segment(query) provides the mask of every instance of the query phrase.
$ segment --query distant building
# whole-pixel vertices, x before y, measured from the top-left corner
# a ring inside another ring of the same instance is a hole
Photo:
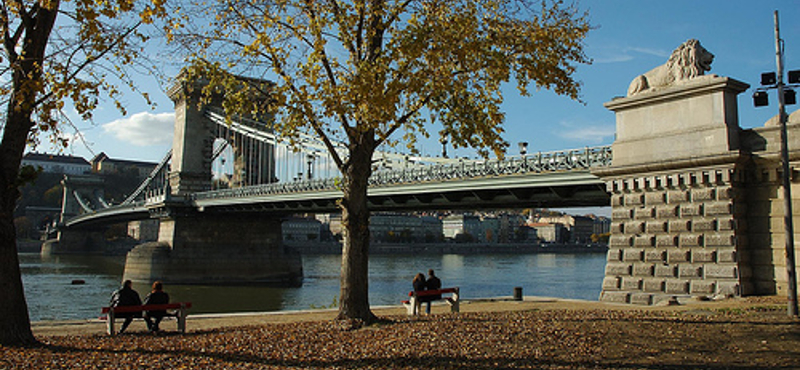
[[[422,216],[421,219],[422,223],[424,242],[439,242],[444,239],[442,221],[440,218],[432,216]]]
[[[91,171],[91,164],[81,157],[54,154],[32,153],[26,153],[22,159],[21,164],[23,166],[29,165],[35,167],[41,167],[43,172],[52,173],[58,173],[74,175],[79,175],[87,173]]]
[[[610,233],[611,219],[607,217],[600,216],[594,219],[593,228],[593,234],[599,235],[604,234]]]
[[[562,243],[566,241],[568,233],[566,227],[560,223],[548,223],[540,222],[538,223],[529,223],[527,226],[535,230],[537,236],[541,241],[553,243]]]
[[[110,158],[103,152],[102,152],[91,159],[91,170],[96,173],[102,174],[111,173],[128,173],[133,172],[140,178],[146,178],[158,164],[151,162],[136,161],[115,159]]]
[[[588,217],[582,216],[573,216],[573,224],[570,231],[570,242],[573,243],[580,244],[591,243],[591,236],[594,231],[594,220]]]
[[[445,238],[450,239],[466,238],[475,241],[481,240],[481,234],[483,234],[483,230],[480,218],[474,215],[469,215],[459,214],[445,217],[442,221],[443,234]]]

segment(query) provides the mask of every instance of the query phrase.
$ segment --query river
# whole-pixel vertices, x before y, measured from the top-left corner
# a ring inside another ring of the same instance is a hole
[[[369,293],[371,306],[398,305],[410,289],[412,276],[433,267],[445,287],[460,286],[463,299],[511,296],[515,287],[522,287],[524,295],[529,295],[590,300],[597,300],[600,293],[606,260],[605,253],[562,254],[538,253],[534,254],[468,255],[374,255],[370,257]],[[100,307],[107,304],[112,292],[119,286],[123,270],[124,257],[81,256],[66,255],[45,257],[32,253],[20,253],[20,262],[31,321],[54,320],[89,319],[99,317]],[[305,277],[302,287],[284,288],[256,286],[186,286],[166,285],[165,289],[170,295],[172,301],[193,301],[192,314],[205,313],[301,310],[332,307],[339,301],[339,273],[341,257],[337,255],[303,255],[303,265]],[[149,291],[148,287],[134,285],[143,297]],[[81,280],[83,284],[72,284]]]

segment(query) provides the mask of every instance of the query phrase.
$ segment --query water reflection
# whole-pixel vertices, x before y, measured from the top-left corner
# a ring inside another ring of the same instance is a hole
[[[435,268],[445,287],[460,286],[464,299],[469,299],[512,295],[513,287],[523,287],[524,295],[531,295],[596,300],[600,292],[605,264],[605,253],[593,254],[467,255],[376,255],[370,256],[369,283],[370,304],[374,306],[399,304],[411,287],[411,280],[416,273]],[[21,266],[31,320],[89,319],[99,316],[100,307],[107,304],[111,294],[119,286],[124,266],[124,257],[73,256],[42,257],[37,254],[20,254]],[[302,287],[284,288],[257,286],[236,286],[166,285],[165,289],[174,301],[192,301],[192,313],[237,312],[295,310],[327,307],[338,301],[341,257],[337,255],[307,255],[302,258],[305,277]],[[149,285],[134,285],[143,298],[150,289]],[[84,280],[85,284],[72,286],[72,280]]]

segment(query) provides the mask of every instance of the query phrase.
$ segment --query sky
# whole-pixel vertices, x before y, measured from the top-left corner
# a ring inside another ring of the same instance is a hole
[[[760,73],[776,70],[773,11],[779,10],[781,35],[785,42],[785,70],[800,69],[800,0],[713,0],[709,1],[683,0],[656,1],[642,0],[578,0],[579,8],[588,11],[590,22],[594,27],[585,40],[585,53],[593,61],[591,65],[581,65],[575,77],[583,83],[580,103],[544,90],[535,92],[529,97],[520,97],[512,86],[508,88],[503,108],[506,112],[505,139],[511,143],[508,154],[517,154],[518,142],[528,142],[528,153],[607,145],[613,143],[616,117],[602,105],[617,96],[624,96],[631,79],[664,63],[675,48],[693,37],[716,56],[709,73],[740,80],[751,85],[750,89],[739,96],[740,125],[744,128],[760,127],[777,112],[777,102],[774,91],[770,94],[772,106],[760,108],[753,108],[751,97],[760,80]],[[102,151],[112,158],[158,162],[172,145],[173,105],[165,93],[167,81],[156,81],[148,76],[142,76],[140,88],[155,100],[158,108],[149,110],[140,97],[133,94],[125,98],[128,114],[122,117],[110,103],[95,112],[95,123],[76,121],[84,140],[75,140],[66,153],[89,159]],[[422,148],[423,154],[435,155],[441,152],[441,146],[432,140]],[[450,155],[471,156],[471,151],[460,150],[454,153],[451,148]],[[42,144],[37,151],[51,151],[47,144]],[[787,110],[791,113],[799,107],[790,105]]]

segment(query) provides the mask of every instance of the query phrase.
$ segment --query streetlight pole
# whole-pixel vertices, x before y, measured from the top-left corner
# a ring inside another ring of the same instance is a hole
[[[780,33],[778,11],[776,10],[774,14],[777,73],[777,89],[779,105],[779,114],[781,149],[782,174],[784,205],[785,249],[786,269],[787,273],[788,315],[794,317],[798,317],[797,290],[794,245],[793,215],[792,210],[791,183],[791,177],[788,152],[787,127],[786,128],[787,118],[785,107],[783,81],[783,47]]]

